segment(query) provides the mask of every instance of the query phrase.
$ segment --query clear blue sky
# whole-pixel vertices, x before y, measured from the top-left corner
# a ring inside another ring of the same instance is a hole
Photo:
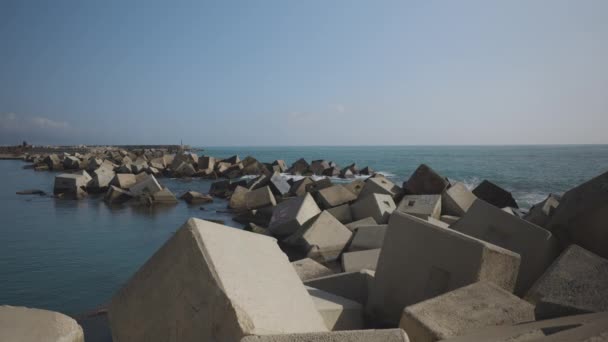
[[[24,139],[36,143],[136,144],[143,143],[186,143],[194,145],[299,145],[608,143],[608,1],[515,0],[511,1],[229,1],[66,1],[0,0],[0,144],[17,143]]]

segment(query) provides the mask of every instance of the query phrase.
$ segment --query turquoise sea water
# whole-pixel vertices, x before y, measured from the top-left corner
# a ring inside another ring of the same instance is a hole
[[[19,196],[14,193],[22,189],[38,188],[52,193],[54,173],[22,170],[23,163],[19,161],[0,161],[0,304],[22,305],[49,309],[75,315],[106,303],[110,297],[173,232],[190,217],[221,219],[235,227],[241,226],[230,220],[230,215],[215,212],[225,208],[226,202],[218,199],[200,211],[198,206],[189,206],[182,202],[176,206],[154,211],[130,208],[110,209],[96,195],[82,201],[57,200],[49,197]],[[290,163],[299,158],[335,160],[341,166],[355,161],[360,167],[369,166],[388,175],[399,184],[410,175],[420,163],[426,163],[445,176],[473,186],[487,178],[511,191],[523,208],[541,200],[550,192],[560,193],[590,178],[608,170],[608,145],[589,146],[424,147],[254,147],[206,148],[205,154],[222,157],[238,154],[242,157],[251,155],[262,161],[283,159]],[[172,179],[160,179],[162,183],[177,194],[189,189],[206,192],[211,182],[198,179],[187,181]]]

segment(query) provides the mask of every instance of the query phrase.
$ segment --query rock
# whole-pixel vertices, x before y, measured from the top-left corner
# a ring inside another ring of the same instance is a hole
[[[308,255],[306,257],[325,262],[337,260],[352,236],[352,232],[349,230],[330,214],[325,210],[322,213],[308,221],[303,227],[299,229],[285,241],[288,245],[295,246]]]
[[[448,185],[448,181],[437,173],[431,168],[425,164],[421,164],[403,185],[404,191],[408,194],[442,194]]]
[[[53,191],[55,195],[61,195],[67,197],[76,199],[80,199],[86,196],[85,189],[91,178],[84,175],[72,174],[60,174],[55,177],[54,187]]]
[[[377,194],[383,194],[391,196],[394,199],[400,197],[402,193],[402,189],[397,186],[393,183],[387,179],[383,177],[377,178],[368,178],[365,182],[365,184],[360,194],[361,197],[376,193]]]
[[[13,342],[38,342],[42,341],[55,342],[84,342],[84,336],[83,331],[79,324],[73,319],[60,313],[46,310],[2,305],[0,308],[0,341]]]
[[[348,204],[344,204],[339,206],[337,206],[326,210],[342,223],[345,224],[352,222],[352,218],[350,206]]]
[[[608,311],[608,261],[576,245],[572,245],[564,251],[538,280],[526,295],[525,299],[536,305],[536,319],[544,319],[584,313]]]
[[[247,335],[283,334],[328,331],[323,321],[293,268],[272,238],[197,219],[189,219],[165,245],[161,247],[112,299],[109,309],[109,318],[114,341],[164,341],[168,338],[177,341],[237,341]],[[293,314],[297,307],[297,315]]]
[[[606,224],[606,213],[608,213],[608,171],[568,191],[563,195],[559,204],[547,225],[547,229],[551,231],[559,238],[563,245],[576,244],[604,258],[608,259],[608,227]]]
[[[104,201],[109,204],[112,205],[122,204],[128,201],[133,198],[130,192],[122,189],[113,185],[111,185],[107,191],[104,197]]]
[[[294,233],[301,228],[314,217],[321,213],[321,211],[310,194],[306,194],[306,196],[287,199],[276,206],[274,210],[270,221],[269,230],[274,234],[278,236],[287,236]]]
[[[113,185],[119,188],[126,189],[128,189],[136,183],[136,180],[135,175],[131,174],[121,173],[117,173],[111,183],[111,185]]]
[[[400,322],[399,327],[405,330],[414,341],[437,341],[473,332],[483,327],[514,324],[534,320],[534,306],[508,292],[494,284],[487,282],[479,282],[455,290],[425,301],[406,307],[403,311]]]
[[[270,178],[269,183],[269,185],[273,194],[282,196],[288,194],[289,192],[291,187],[285,178],[281,176],[282,175],[278,172],[274,172]]]
[[[407,335],[402,329],[384,329],[382,330],[367,330],[341,331],[322,333],[314,333],[279,335],[253,336],[247,336],[239,342],[292,342],[296,341],[309,342],[393,342],[409,342]]]
[[[295,175],[303,174],[309,168],[309,164],[305,160],[301,158],[292,164],[290,168],[286,172]]]
[[[354,330],[363,328],[363,310],[361,304],[351,300],[317,289],[307,286],[306,288],[313,301],[317,310],[323,318],[326,326],[330,331],[350,330]]]
[[[330,269],[323,265],[310,258],[305,258],[291,263],[301,280],[304,281],[335,274]]]
[[[388,222],[388,219],[395,209],[395,204],[391,196],[379,194],[372,194],[368,196],[361,197],[351,205],[352,216],[354,220],[360,220],[371,216],[378,224],[384,224]]]
[[[352,222],[345,225],[348,229],[354,232],[358,227],[365,226],[371,226],[376,225],[378,224],[373,217],[367,217],[356,221]]]
[[[397,207],[396,210],[425,220],[430,217],[437,219],[440,219],[442,204],[441,199],[441,195],[405,195]]]
[[[199,192],[191,191],[187,191],[187,192],[181,195],[180,198],[181,199],[185,200],[188,204],[197,204],[209,203],[213,202],[213,198],[211,196],[203,194]]]
[[[293,183],[291,187],[289,192],[293,195],[298,196],[303,196],[307,194],[306,188],[308,185],[313,183],[313,180],[308,177],[305,177]]]
[[[505,190],[493,183],[487,180],[485,180],[477,186],[473,191],[473,194],[478,198],[499,208],[509,207],[518,208],[518,206],[511,193]]]
[[[451,225],[458,221],[461,217],[457,216],[447,215],[441,215],[440,218],[441,221],[449,225]]]
[[[342,255],[342,269],[346,272],[357,272],[365,269],[370,270],[376,270],[378,260],[380,253],[380,249],[371,249],[373,250],[368,250],[351,252],[347,252]]]
[[[275,198],[272,193],[272,192],[268,186],[251,191],[247,192],[245,195],[246,206],[249,210],[261,208],[269,206],[275,206],[276,202]]]
[[[476,200],[465,215],[457,222],[450,226],[454,230],[488,242],[519,254],[522,260],[515,290],[516,294],[523,295],[542,274],[559,254],[557,242],[549,231],[509,214],[482,200]]]
[[[129,189],[133,196],[139,196],[145,194],[151,195],[159,191],[163,190],[162,186],[161,186],[153,175],[148,175],[144,173],[139,179],[136,178],[136,184],[132,185]]]
[[[36,195],[45,196],[46,194],[47,193],[42,190],[38,189],[27,189],[29,190],[24,190],[16,192],[17,195]]]
[[[360,271],[341,273],[328,275],[304,281],[305,285],[325,291],[354,301],[364,305],[367,300],[369,288],[374,278],[374,271],[364,269]]]
[[[350,252],[364,250],[374,249],[378,249],[382,248],[383,243],[385,234],[386,233],[387,225],[372,225],[368,226],[360,226],[354,230],[354,234],[348,250]]]
[[[356,200],[357,196],[343,186],[341,185],[333,185],[333,186],[322,189],[318,191],[317,198],[322,208],[327,209],[349,203]]]
[[[476,199],[476,197],[463,183],[457,182],[448,189],[443,192],[442,197],[442,210],[444,214],[448,215],[461,216],[465,214]]]
[[[368,313],[375,319],[377,324],[395,325],[399,320],[402,311],[405,307],[479,281],[488,281],[496,284],[508,291],[512,291],[515,285],[519,268],[520,259],[519,255],[510,251],[452,230],[439,227],[407,214],[395,212],[391,217],[379,258],[373,285],[368,303]]]

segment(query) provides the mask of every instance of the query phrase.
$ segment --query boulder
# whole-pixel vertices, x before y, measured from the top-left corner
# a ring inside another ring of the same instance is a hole
[[[510,207],[515,208],[519,208],[511,193],[503,189],[497,185],[487,180],[485,180],[477,186],[473,191],[473,193],[476,197],[485,201],[499,208]]]
[[[448,215],[461,216],[465,214],[476,199],[476,196],[462,183],[458,182],[454,184],[442,194],[442,213]]]
[[[523,295],[542,274],[559,254],[557,242],[549,231],[509,214],[482,200],[476,200],[465,215],[457,222],[450,226],[454,230],[488,242],[519,254],[522,260],[515,290],[516,294]]]
[[[213,202],[213,198],[211,196],[203,194],[199,192],[193,191],[188,191],[186,192],[180,196],[180,200],[181,199],[185,200],[188,204],[202,204],[209,203]]]
[[[109,306],[108,315],[114,341],[150,341],[238,341],[246,335],[267,335],[328,331],[302,283],[273,238],[197,219],[189,219],[142,267],[113,298]]]
[[[370,270],[376,270],[377,265],[381,249],[371,249],[373,250],[368,250],[351,252],[347,252],[342,255],[342,269],[346,272],[357,272],[365,269]]]
[[[136,180],[135,175],[131,174],[121,173],[117,173],[111,183],[111,185],[124,189],[128,189],[136,183]]]
[[[113,205],[122,204],[128,201],[133,198],[133,197],[129,191],[120,188],[113,185],[111,185],[108,189],[104,197],[104,201],[109,204]]]
[[[324,320],[326,326],[330,331],[350,330],[354,330],[363,328],[363,309],[360,303],[321,290],[306,286],[306,288],[313,301],[317,310]]]
[[[382,330],[366,330],[340,331],[321,333],[288,334],[282,335],[248,336],[244,338],[239,342],[292,342],[296,341],[309,342],[393,342],[409,342],[407,335],[402,329],[384,329]]]
[[[547,229],[551,230],[561,241],[565,245],[574,243],[604,258],[608,259],[608,226],[606,223],[606,213],[608,213],[608,171],[568,191],[563,195],[559,204],[547,225]]]
[[[350,205],[346,204],[342,204],[344,205],[337,206],[326,210],[342,223],[345,224],[352,222],[352,217],[351,212]]]
[[[402,189],[384,177],[379,177],[377,178],[368,178],[365,182],[365,184],[360,194],[361,197],[376,193],[377,194],[383,194],[391,196],[394,199],[400,197],[402,193]]]
[[[437,219],[440,219],[442,204],[441,199],[441,195],[405,195],[397,207],[396,210],[425,220],[430,217]]]
[[[349,203],[356,200],[357,196],[343,186],[341,185],[335,185],[319,190],[317,194],[317,198],[319,203],[322,208],[327,209]]]
[[[305,177],[295,182],[291,185],[290,190],[289,192],[293,195],[298,196],[303,196],[307,194],[307,192],[306,188],[308,185],[313,183],[312,179],[308,177]]]
[[[388,219],[395,209],[395,203],[390,195],[376,194],[372,194],[368,196],[361,197],[351,205],[352,216],[354,220],[360,220],[371,216],[378,224],[384,224],[388,222]]]
[[[448,181],[437,173],[431,168],[425,164],[421,164],[403,185],[404,191],[408,194],[442,194],[448,186]]]
[[[291,263],[301,280],[304,281],[335,274],[335,273],[325,266],[310,258],[305,258]]]
[[[354,232],[358,227],[365,226],[376,225],[378,224],[373,217],[368,217],[349,223],[345,225],[348,229]]]
[[[271,206],[275,206],[276,202],[275,198],[271,190],[267,185],[265,187],[250,191],[245,194],[245,200],[247,209],[256,209]]]
[[[60,195],[69,198],[80,199],[86,196],[85,188],[90,180],[90,176],[88,177],[84,175],[72,174],[60,174],[55,177],[53,193],[56,195]]]
[[[387,227],[387,225],[371,225],[369,226],[361,226],[355,229],[352,240],[349,246],[348,251],[350,252],[363,250],[376,249],[382,248],[383,243]]]
[[[486,282],[478,282],[407,307],[403,311],[400,322],[399,327],[405,330],[414,341],[437,341],[473,332],[478,329],[490,326],[515,324],[534,320],[534,306],[492,283]]]
[[[310,258],[324,262],[337,260],[352,236],[352,232],[349,230],[330,214],[326,211],[323,212],[310,220],[299,229],[284,242],[289,245],[298,247],[301,250]]]
[[[524,215],[524,219],[541,227],[546,227],[546,226],[556,209],[559,204],[561,197],[554,194],[550,194],[546,199],[539,203],[531,207],[529,211]]]
[[[325,291],[354,301],[364,305],[366,303],[369,289],[374,278],[374,272],[370,270],[364,269],[359,271],[334,274],[324,276],[304,281],[305,285]]]
[[[156,179],[153,175],[148,175],[144,173],[139,179],[136,178],[136,184],[132,185],[129,189],[133,196],[139,196],[145,194],[149,194],[151,195],[163,189]]]
[[[402,311],[405,307],[479,281],[490,281],[509,291],[513,291],[519,269],[520,257],[516,253],[452,230],[436,226],[411,215],[395,212],[391,217],[379,259],[374,282],[371,291],[367,310],[378,324],[394,325],[398,323]]]
[[[322,212],[321,211],[310,194],[307,194],[303,197],[297,197],[288,199],[278,204],[274,210],[270,221],[269,230],[274,234],[280,236],[287,236],[292,234],[302,227],[313,218]]]
[[[584,313],[608,311],[608,261],[576,245],[572,245],[565,250],[536,282],[526,295],[525,299],[529,301],[536,306],[536,319],[543,319]]]
[[[84,342],[84,336],[83,331],[79,324],[73,319],[61,313],[39,309],[2,305],[0,308],[0,341],[11,342],[38,342],[42,341],[55,342]]]

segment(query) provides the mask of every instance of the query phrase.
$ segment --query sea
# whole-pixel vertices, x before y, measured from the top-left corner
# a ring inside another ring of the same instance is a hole
[[[231,215],[225,212],[227,201],[219,199],[208,205],[189,206],[183,201],[174,206],[154,209],[126,207],[113,208],[105,205],[100,196],[92,195],[81,201],[55,199],[49,196],[16,195],[17,191],[36,188],[51,193],[56,173],[23,169],[24,161],[4,160],[0,162],[0,305],[5,304],[49,309],[76,316],[104,306],[112,296],[147,259],[190,217],[205,219],[225,220],[226,225],[239,229],[241,225],[231,220]],[[525,208],[543,200],[550,193],[561,193],[608,170],[608,145],[576,145],[552,146],[436,146],[262,147],[203,147],[202,154],[218,157],[227,157],[237,154],[242,158],[249,155],[267,163],[280,158],[290,164],[301,157],[307,160],[326,159],[344,166],[354,162],[360,167],[369,166],[400,185],[423,162],[445,176],[473,188],[483,180],[488,179],[512,192],[520,207]],[[198,179],[187,180],[160,178],[160,182],[178,195],[188,190],[207,192],[213,181]]]

